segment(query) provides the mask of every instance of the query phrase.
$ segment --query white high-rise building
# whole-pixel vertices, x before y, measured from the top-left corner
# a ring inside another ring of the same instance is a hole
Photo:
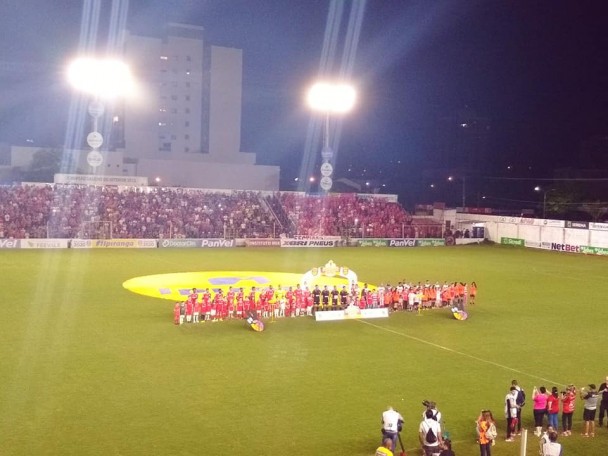
[[[123,124],[124,163],[123,174],[145,176],[151,180],[158,177],[164,185],[191,187],[278,190],[280,167],[255,165],[255,154],[241,151],[242,50],[208,45],[204,39],[202,27],[180,24],[168,24],[164,38],[142,36],[129,34],[125,42],[125,60],[129,63],[138,85],[138,96],[125,101]]]

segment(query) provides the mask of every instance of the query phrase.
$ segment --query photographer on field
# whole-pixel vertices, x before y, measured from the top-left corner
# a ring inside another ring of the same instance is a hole
[[[426,411],[431,410],[433,415],[432,418],[433,419],[438,422],[441,422],[442,415],[440,411],[436,408],[436,403],[433,401],[424,400],[422,403],[425,407],[425,409],[422,414],[423,420],[426,416]]]
[[[386,411],[383,412],[382,417],[382,426],[383,442],[386,438],[391,440],[391,446],[390,450],[394,452],[399,432],[402,430],[402,426],[404,421],[402,415],[398,412],[393,409],[393,407],[389,406]]]

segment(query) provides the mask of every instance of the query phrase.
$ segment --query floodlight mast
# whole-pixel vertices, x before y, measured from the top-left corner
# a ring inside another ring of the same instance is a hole
[[[90,95],[92,99],[88,107],[88,112],[92,119],[92,130],[87,136],[87,143],[92,149],[87,156],[87,161],[93,170],[93,174],[103,162],[103,156],[98,150],[103,143],[103,137],[98,128],[98,120],[104,113],[103,100],[113,99],[126,96],[133,90],[134,84],[129,67],[124,62],[114,59],[97,59],[89,57],[81,57],[73,61],[69,66],[67,72],[68,81],[74,89]]]
[[[321,154],[323,161],[321,168],[321,177],[320,185],[323,191],[328,193],[333,185],[332,177],[333,167],[330,162],[333,157],[333,152],[330,146],[330,134],[329,127],[331,114],[344,114],[350,111],[354,107],[356,100],[356,91],[351,85],[342,83],[318,82],[309,89],[307,97],[308,104],[311,109],[325,115],[324,121],[323,148]]]

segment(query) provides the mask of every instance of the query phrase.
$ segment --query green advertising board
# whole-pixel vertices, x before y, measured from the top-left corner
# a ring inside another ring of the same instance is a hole
[[[387,247],[388,243],[388,239],[361,239],[359,240],[358,241],[358,246],[361,247]]]
[[[599,247],[585,246],[581,246],[580,248],[580,252],[584,254],[603,255],[608,255],[608,248]]]
[[[521,246],[525,246],[525,243],[524,239],[514,238],[505,237],[501,237],[501,244],[506,245]]]
[[[445,239],[438,239],[432,238],[434,239],[416,239],[416,246],[423,247],[428,247],[445,246]]]

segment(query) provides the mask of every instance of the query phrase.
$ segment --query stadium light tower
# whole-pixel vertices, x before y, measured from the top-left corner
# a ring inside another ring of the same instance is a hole
[[[321,153],[323,162],[321,166],[321,175],[320,186],[325,192],[329,192],[333,184],[332,177],[333,171],[333,167],[330,162],[333,157],[333,152],[329,144],[330,134],[329,128],[330,116],[344,114],[352,110],[355,104],[357,95],[354,87],[348,84],[342,83],[318,82],[309,89],[307,97],[307,101],[310,108],[325,115],[323,142],[323,147]]]
[[[462,174],[461,178],[462,186],[462,203],[463,211],[466,206],[466,176]],[[455,180],[454,176],[449,176],[448,179],[450,182]]]
[[[543,196],[543,203],[542,207],[543,211],[543,219],[547,218],[546,217],[546,202],[547,194],[556,189],[550,189],[544,190],[541,186],[537,186],[533,189],[537,192],[542,192]]]
[[[88,107],[88,112],[92,119],[92,130],[87,136],[87,143],[92,149],[87,156],[87,162],[94,170],[103,163],[103,156],[99,151],[104,139],[99,130],[98,120],[105,112],[103,101],[111,100],[131,94],[135,85],[129,67],[123,62],[113,59],[98,59],[87,57],[81,57],[68,64],[67,77],[70,84],[77,90],[90,95],[92,99]]]

